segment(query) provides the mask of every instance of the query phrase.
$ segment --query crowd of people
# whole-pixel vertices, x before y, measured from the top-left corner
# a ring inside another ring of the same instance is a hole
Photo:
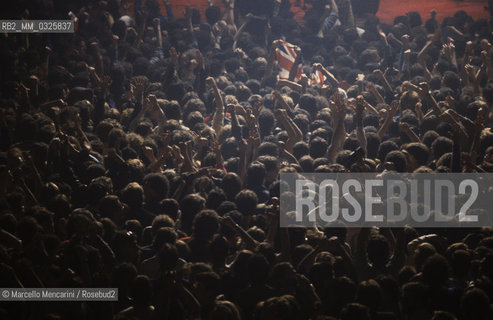
[[[357,228],[337,223],[324,228],[280,228],[279,223],[280,173],[393,172],[452,173],[493,171],[493,19],[474,20],[463,11],[441,21],[411,12],[395,18],[392,24],[381,23],[374,15],[355,16],[349,0],[310,0],[303,22],[294,20],[289,0],[239,0],[211,1],[204,17],[197,9],[186,7],[183,18],[175,18],[168,1],[135,1],[131,8],[127,1],[107,0],[71,1],[18,1],[16,10],[1,11],[12,19],[72,19],[76,25],[74,34],[0,34],[0,172],[0,288],[118,288],[118,302],[1,302],[1,319],[210,319],[219,320],[310,319],[374,319],[493,320],[493,228],[444,229],[416,228]],[[291,68],[281,63],[278,53],[282,46],[293,49]]]

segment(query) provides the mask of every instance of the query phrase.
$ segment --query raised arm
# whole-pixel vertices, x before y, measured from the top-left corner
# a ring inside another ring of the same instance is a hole
[[[346,136],[345,126],[344,121],[346,115],[346,111],[344,103],[340,99],[337,91],[334,95],[334,102],[330,104],[332,112],[332,120],[334,129],[334,133],[332,137],[331,143],[328,149],[328,157],[330,161],[334,162],[337,155],[345,140]]]
[[[315,70],[320,70],[327,79],[332,86],[337,87],[338,87],[339,83],[335,76],[326,69],[319,63],[316,63],[312,65]]]
[[[206,78],[206,83],[213,91],[216,107],[214,115],[213,114],[212,126],[216,133],[216,135],[220,135],[219,134],[222,129],[224,121],[224,112],[225,108],[224,105],[224,101],[221,94],[220,93],[216,83],[213,77],[210,77]]]
[[[397,101],[395,100],[394,100],[389,110],[387,111],[385,119],[383,123],[378,130],[377,134],[381,140],[385,135],[387,133],[388,129],[393,121],[393,118],[397,113],[399,109],[399,105]]]
[[[355,108],[356,116],[356,122],[357,122],[356,126],[357,138],[359,142],[361,147],[364,151],[366,157],[367,149],[367,142],[363,126],[363,120],[365,105],[363,96],[358,96],[356,99],[356,104]]]

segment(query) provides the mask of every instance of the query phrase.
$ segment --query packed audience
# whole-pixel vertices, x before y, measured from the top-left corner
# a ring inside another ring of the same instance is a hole
[[[73,19],[76,29],[74,34],[1,34],[0,153],[0,288],[72,288],[87,287],[118,288],[118,302],[1,302],[1,319],[253,319],[382,319],[493,320],[493,230],[487,227],[471,229],[389,228],[352,228],[341,223],[319,228],[279,228],[280,172],[419,172],[430,173],[493,172],[493,64],[493,20],[474,20],[463,11],[441,21],[412,12],[395,18],[392,24],[381,23],[376,17],[353,14],[350,0],[312,0],[302,21],[295,21],[288,0],[226,0],[219,8],[213,0],[203,16],[198,9],[186,7],[183,18],[176,18],[167,1],[103,1],[37,1],[16,3],[18,10],[1,12],[11,19]],[[276,51],[285,43],[291,44],[297,54],[288,78],[281,78]],[[312,73],[324,75],[312,82]]]

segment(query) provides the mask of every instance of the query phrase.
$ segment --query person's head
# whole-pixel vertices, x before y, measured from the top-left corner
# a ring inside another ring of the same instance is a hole
[[[422,138],[422,142],[430,149],[433,143],[439,136],[439,135],[436,131],[432,130],[430,130],[425,132]]]
[[[229,247],[228,241],[225,237],[220,234],[215,234],[210,243],[209,249],[211,258],[213,262],[218,262],[222,264],[224,264],[225,260],[228,255]]]
[[[258,119],[259,125],[259,129],[261,137],[264,137],[271,134],[272,129],[274,125],[274,121],[275,119],[273,113],[268,109],[264,108],[260,113]]]
[[[309,129],[310,121],[310,120],[306,113],[308,112],[303,110],[305,109],[299,109],[300,113],[297,114],[293,119],[294,122],[302,132],[304,136],[305,135],[306,135]]]
[[[292,320],[299,319],[301,315],[300,316],[301,309],[295,297],[291,295],[284,295],[277,297],[273,297],[259,303],[255,311],[255,319],[263,320],[274,319],[281,319]]]
[[[313,159],[310,155],[306,155],[302,157],[298,160],[298,161],[300,165],[304,172],[308,173],[313,172],[314,169],[313,164]]]
[[[195,217],[193,221],[193,236],[199,239],[206,240],[211,239],[214,234],[218,232],[219,228],[219,217],[214,210],[205,209],[199,212]]]
[[[168,198],[160,201],[159,206],[160,213],[167,215],[176,221],[178,219],[179,207],[180,209],[179,203],[174,199]]]
[[[186,126],[191,129],[193,129],[197,126],[195,125],[203,125],[204,119],[202,115],[199,111],[191,111],[186,117],[183,122],[185,126]]]
[[[324,156],[328,147],[328,142],[324,139],[320,137],[315,137],[315,138],[311,140],[309,146],[310,156],[315,159],[315,158],[319,158]]]
[[[247,189],[243,189],[235,196],[234,200],[237,206],[239,211],[244,215],[247,216],[255,214],[255,212],[258,202],[258,198],[255,192],[251,190]]]
[[[113,239],[111,247],[115,254],[117,261],[122,262],[127,262],[136,263],[137,259],[139,255],[139,248],[137,244],[137,236],[131,232],[126,232],[122,231],[116,233]]]
[[[165,103],[164,108],[164,112],[165,114],[167,119],[180,120],[181,120],[182,115],[181,111],[181,107],[177,100],[172,100]]]
[[[131,286],[133,284],[133,280],[137,277],[137,270],[135,266],[131,263],[126,262],[118,264],[113,268],[111,276],[111,285],[118,288],[120,294],[126,294],[128,290]]]
[[[455,72],[451,71],[446,71],[443,76],[442,81],[442,86],[452,89],[454,93],[458,94],[461,86],[461,81],[459,76]]]
[[[144,199],[144,191],[142,187],[136,182],[132,182],[123,188],[123,189],[121,193],[121,200],[131,208],[138,208],[142,206]]]
[[[426,259],[423,266],[423,276],[424,282],[433,287],[438,287],[444,284],[448,280],[449,270],[449,266],[446,259],[442,255],[438,254],[435,254]]]
[[[490,304],[490,300],[487,295],[482,289],[476,288],[472,288],[466,290],[462,297],[461,302],[461,307],[463,319],[468,320],[482,320],[491,319],[493,313]]]
[[[279,161],[276,157],[270,156],[262,156],[257,158],[257,160],[265,166],[265,171],[266,169],[264,182],[266,186],[268,186],[277,178],[279,170]]]
[[[135,308],[142,308],[146,307],[151,304],[152,296],[152,291],[153,293],[152,285],[150,280],[147,276],[143,275],[138,275],[133,281],[129,293]]]
[[[442,156],[447,153],[452,152],[453,146],[453,141],[450,139],[446,137],[440,136],[435,139],[431,146],[432,152],[435,160],[437,160]]]
[[[380,139],[378,135],[374,132],[367,132],[365,134],[367,142],[367,157],[371,159],[375,159],[377,157],[380,144]]]
[[[419,316],[423,317],[427,312],[429,306],[429,302],[427,290],[424,284],[417,282],[408,282],[402,286],[400,299],[402,307],[403,314],[409,316],[407,317]]]
[[[375,235],[370,237],[368,241],[367,249],[367,253],[369,261],[375,265],[380,267],[384,265],[388,259],[390,254],[390,250],[389,245],[387,240],[384,236],[380,235]]]
[[[265,141],[261,143],[258,149],[258,155],[260,156],[267,155],[277,157],[279,156],[279,148],[277,144],[273,142],[267,141]]]
[[[300,97],[300,98],[298,103],[300,108],[307,111],[310,115],[312,119],[315,118],[317,111],[318,111],[317,102],[316,98],[313,95],[309,94],[305,94]]]
[[[432,244],[426,242],[421,244],[420,244],[416,250],[415,255],[414,264],[415,262],[416,271],[421,272],[424,264],[427,259],[436,253],[436,249],[435,248]]]
[[[309,146],[306,142],[302,141],[300,141],[296,143],[293,148],[293,156],[298,160],[302,157],[309,154],[310,150]]]
[[[388,162],[392,163],[394,167],[397,172],[406,172],[407,166],[407,162],[405,154],[403,152],[396,150],[390,152],[386,155],[385,160],[384,162]]]
[[[361,282],[358,286],[356,293],[356,301],[369,308],[370,312],[374,312],[378,311],[383,301],[383,293],[381,288],[379,284],[375,280],[371,279],[370,280]]]
[[[213,25],[220,20],[221,16],[220,8],[216,6],[210,6],[206,9],[205,14],[207,22],[208,24],[212,26]]]
[[[175,222],[170,216],[163,214],[159,215],[158,215],[153,219],[151,227],[152,233],[154,236],[156,233],[160,228],[167,227],[173,228],[175,223]]]
[[[253,254],[248,260],[247,266],[248,276],[249,281],[253,285],[260,285],[265,283],[268,277],[269,273],[269,265],[267,259],[261,254]]]
[[[457,318],[452,313],[445,311],[439,310],[441,311],[436,311],[433,313],[432,320],[457,320]]]
[[[240,312],[235,304],[229,301],[225,300],[219,300],[214,303],[214,307],[209,315],[209,320],[241,320]]]
[[[242,185],[241,181],[238,175],[234,173],[229,172],[224,176],[222,180],[221,187],[225,193],[228,200],[233,201],[234,201],[236,195],[241,191]]]
[[[178,265],[179,256],[177,248],[174,244],[168,243],[164,243],[161,247],[158,252],[158,256],[159,266],[163,274],[165,274],[171,271],[175,270]]]
[[[418,143],[416,142],[414,143],[410,143],[406,145],[403,146],[403,150],[405,150],[409,156],[407,157],[408,161],[408,167],[410,164],[409,162],[412,162],[413,166],[412,170],[413,170],[418,167],[427,165],[428,164],[429,156],[429,150],[427,146],[422,143]]]
[[[377,154],[378,159],[382,160],[381,161],[385,160],[386,157],[388,153],[392,152],[391,151],[397,150],[399,149],[398,145],[394,142],[390,140],[388,140],[381,143],[380,143]]]
[[[162,227],[158,229],[153,233],[152,245],[156,248],[161,248],[165,243],[174,244],[175,244],[178,237],[177,233],[173,227]]]
[[[400,101],[400,106],[402,110],[409,109],[414,110],[415,106],[419,101],[419,97],[417,93],[414,91],[407,91],[401,96]]]
[[[462,278],[466,277],[469,272],[470,267],[472,259],[471,254],[468,250],[460,249],[459,250],[455,250],[452,254],[450,258],[450,264],[451,270],[454,276],[458,278]]]
[[[369,320],[371,319],[369,309],[365,306],[361,304],[357,303],[349,303],[342,309],[340,317],[341,320]]]
[[[188,194],[182,199],[180,203],[181,217],[181,226],[182,230],[188,233],[191,232],[192,227],[192,223],[195,217],[205,206],[205,199],[198,194]]]
[[[209,191],[209,192],[207,196],[206,203],[206,208],[215,210],[225,201],[227,200],[226,195],[222,189],[218,188],[214,188]]]
[[[266,173],[266,169],[265,166],[262,162],[256,161],[255,161],[248,166],[247,171],[246,182],[247,186],[256,187],[263,185]]]
[[[146,202],[155,201],[159,202],[163,199],[168,195],[169,185],[168,179],[164,175],[157,173],[150,173],[145,176],[143,181],[143,185],[145,197]]]

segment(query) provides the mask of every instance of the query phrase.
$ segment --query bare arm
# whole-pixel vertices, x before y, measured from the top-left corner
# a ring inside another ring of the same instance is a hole
[[[398,112],[399,108],[398,102],[397,101],[393,101],[391,108],[387,111],[386,117],[383,123],[378,130],[377,134],[381,140],[387,132],[393,120],[393,116]]]
[[[239,37],[246,27],[249,22],[253,16],[251,13],[249,13],[245,16],[245,20],[237,31],[235,35],[234,36],[233,50],[235,50],[237,47],[237,42],[239,38]]]
[[[407,135],[407,136],[411,141],[412,142],[421,142],[419,137],[410,129],[409,125],[405,122],[400,122],[399,125],[399,129]]]
[[[332,117],[333,125],[334,129],[334,133],[332,137],[331,143],[328,149],[328,156],[329,160],[334,161],[337,155],[345,140],[346,136],[344,121],[346,114],[345,106],[340,100],[337,92],[334,96],[334,103],[331,103]]]
[[[219,134],[222,129],[224,121],[224,102],[221,94],[220,93],[214,78],[210,77],[206,78],[206,83],[212,88],[216,105],[216,109],[214,115],[213,114],[212,126],[216,133],[216,135],[220,135]]]
[[[289,74],[289,80],[292,81],[296,78],[299,68],[298,68],[300,64],[302,62],[301,51],[301,50],[298,46],[297,48],[296,46],[295,51],[297,55]]]
[[[382,84],[385,91],[388,92],[393,92],[393,90],[385,75],[380,69],[377,69],[373,71],[373,74],[377,76],[380,80]]]
[[[296,91],[301,92],[303,91],[303,87],[301,84],[291,81],[284,79],[280,79],[277,84],[278,89],[279,88],[283,86],[287,86],[292,89]]]
[[[366,137],[364,132],[363,123],[364,110],[365,108],[363,96],[358,96],[356,99],[356,105],[355,109],[356,113],[356,118],[357,126],[356,124],[357,138],[361,147],[364,151],[366,156],[367,148],[367,144]]]

